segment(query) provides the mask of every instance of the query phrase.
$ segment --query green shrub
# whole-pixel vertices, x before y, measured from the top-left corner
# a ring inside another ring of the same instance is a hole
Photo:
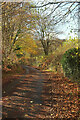
[[[15,55],[19,58],[20,58],[24,55],[23,54],[19,54],[19,53]]]
[[[72,78],[79,79],[80,77],[79,73],[80,71],[80,48],[76,49],[78,48],[72,48],[74,49],[70,49],[64,53],[63,58],[62,56],[61,62],[63,69],[65,73],[65,77],[66,76],[70,78]]]
[[[13,67],[11,65],[7,65],[7,68],[11,69]]]

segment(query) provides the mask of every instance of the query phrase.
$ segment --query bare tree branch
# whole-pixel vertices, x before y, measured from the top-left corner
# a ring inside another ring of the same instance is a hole
[[[53,13],[54,13],[57,8],[62,4],[60,2],[59,5],[48,15],[46,16],[48,17]]]
[[[62,14],[61,20],[59,17],[59,21],[58,19],[54,24],[55,25],[63,20],[63,18],[69,15],[69,13],[70,13],[79,5],[77,4],[70,12],[70,8],[63,16]],[[52,19],[50,22],[52,22],[54,20]],[[54,17],[55,17],[55,16],[54,15]]]
[[[59,4],[66,3],[80,3],[80,1],[60,1],[58,2],[49,2],[43,5],[37,6],[29,6],[29,8],[39,8],[47,6],[53,4],[57,4],[61,3]]]

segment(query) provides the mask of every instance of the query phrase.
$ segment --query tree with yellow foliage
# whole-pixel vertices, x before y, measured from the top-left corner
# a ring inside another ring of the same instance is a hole
[[[31,52],[32,49],[29,43],[29,42],[34,43],[30,41],[34,41],[33,40],[31,36],[33,36],[28,33],[28,31],[29,33],[31,29],[35,27],[35,20],[34,20],[36,16],[36,15],[33,14],[32,10],[29,9],[30,4],[28,1],[27,3],[21,2],[3,2],[2,5],[2,40],[3,44],[2,42],[3,47],[2,45],[3,60],[4,64],[7,64],[9,57],[15,54],[14,50],[17,44],[17,41],[18,43],[20,39],[20,43],[24,46],[24,49],[22,50],[26,49],[28,53]],[[26,46],[22,44],[27,44]],[[29,45],[27,48],[28,43]]]

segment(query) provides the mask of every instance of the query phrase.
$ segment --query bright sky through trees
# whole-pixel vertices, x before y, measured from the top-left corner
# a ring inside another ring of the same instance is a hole
[[[61,21],[59,25],[58,23],[55,27],[55,30],[62,32],[62,34],[58,34],[58,36],[61,40],[62,39],[68,38],[66,39],[70,38],[68,37],[69,35],[73,37],[72,38],[77,35],[75,35],[75,33],[78,34],[73,30],[76,28],[78,28],[78,21],[77,23],[78,19],[78,16],[77,18],[76,16],[74,21],[71,17],[70,19],[70,16],[68,16],[67,19],[71,21],[66,23],[65,22],[61,23]],[[44,3],[53,2],[57,1],[56,2],[60,0],[6,0],[7,3],[8,2],[28,2],[29,1],[30,2],[35,4],[33,5],[37,4],[35,5],[40,5],[41,3],[45,4]],[[79,1],[77,0],[67,0],[68,1]],[[49,8],[47,12],[48,14],[49,10]],[[61,1],[65,1],[65,0],[61,0]],[[54,5],[49,5],[52,6]],[[31,1],[32,1],[33,2],[31,2]],[[44,1],[45,1],[46,2],[44,2]],[[74,11],[73,10],[73,12],[74,12]],[[71,33],[71,31],[72,31],[72,32]],[[4,1],[5,1],[5,0],[4,0]]]
[[[59,36],[58,37],[61,39],[69,39],[69,35],[70,36],[73,38],[77,36],[78,36],[77,30],[76,32],[75,29],[78,29],[78,17],[76,14],[74,18],[72,17],[74,13],[75,15],[76,8],[71,14],[67,16],[67,19],[66,17],[63,19],[64,20],[59,23],[55,25],[55,31],[58,31],[62,33],[57,35]],[[34,2],[33,0],[34,4],[38,5],[38,6],[42,4],[42,5],[49,2],[53,2],[53,1],[53,0],[49,0],[50,1],[46,0],[48,1],[44,0],[34,0]],[[53,5],[50,5],[48,11],[47,9],[46,14],[49,13],[49,10],[52,9]],[[54,3],[56,1],[56,2],[60,0],[55,0],[54,1]],[[57,14],[57,10],[54,14],[56,15]],[[75,3],[73,7],[71,8],[75,7],[76,3]],[[67,6],[68,8],[68,4],[65,8],[65,10]],[[47,5],[46,8],[48,7]]]

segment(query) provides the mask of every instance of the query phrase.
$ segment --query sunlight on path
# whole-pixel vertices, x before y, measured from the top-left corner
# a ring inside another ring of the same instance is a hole
[[[18,117],[18,118],[22,117],[20,118],[29,117],[27,118],[32,117],[30,118],[36,117],[36,113],[37,114],[40,112],[41,106],[43,103],[41,95],[42,95],[43,79],[42,75],[41,74],[37,69],[36,72],[22,76],[20,80],[19,81],[19,86],[17,86],[15,90],[12,94],[12,95],[4,97],[3,98],[3,117],[14,118]],[[29,73],[28,69],[26,72],[26,73],[28,72]],[[32,69],[30,68],[29,68],[30,70]],[[34,70],[35,72],[35,69]]]
[[[30,118],[38,119],[42,118],[43,119],[63,119],[63,118],[66,120],[66,118],[77,120],[76,117],[78,117],[78,109],[79,111],[78,102],[78,91],[76,83],[75,85],[65,78],[62,78],[61,76],[54,74],[53,74],[52,78],[49,78],[49,73],[51,76],[51,73],[47,72],[41,72],[38,70],[37,69],[26,66],[26,74],[21,76],[19,80],[16,83],[18,83],[18,84],[12,92],[6,96],[3,96],[3,118],[27,118],[32,119]],[[15,82],[14,85],[15,86]],[[10,92],[10,89],[9,90]]]

